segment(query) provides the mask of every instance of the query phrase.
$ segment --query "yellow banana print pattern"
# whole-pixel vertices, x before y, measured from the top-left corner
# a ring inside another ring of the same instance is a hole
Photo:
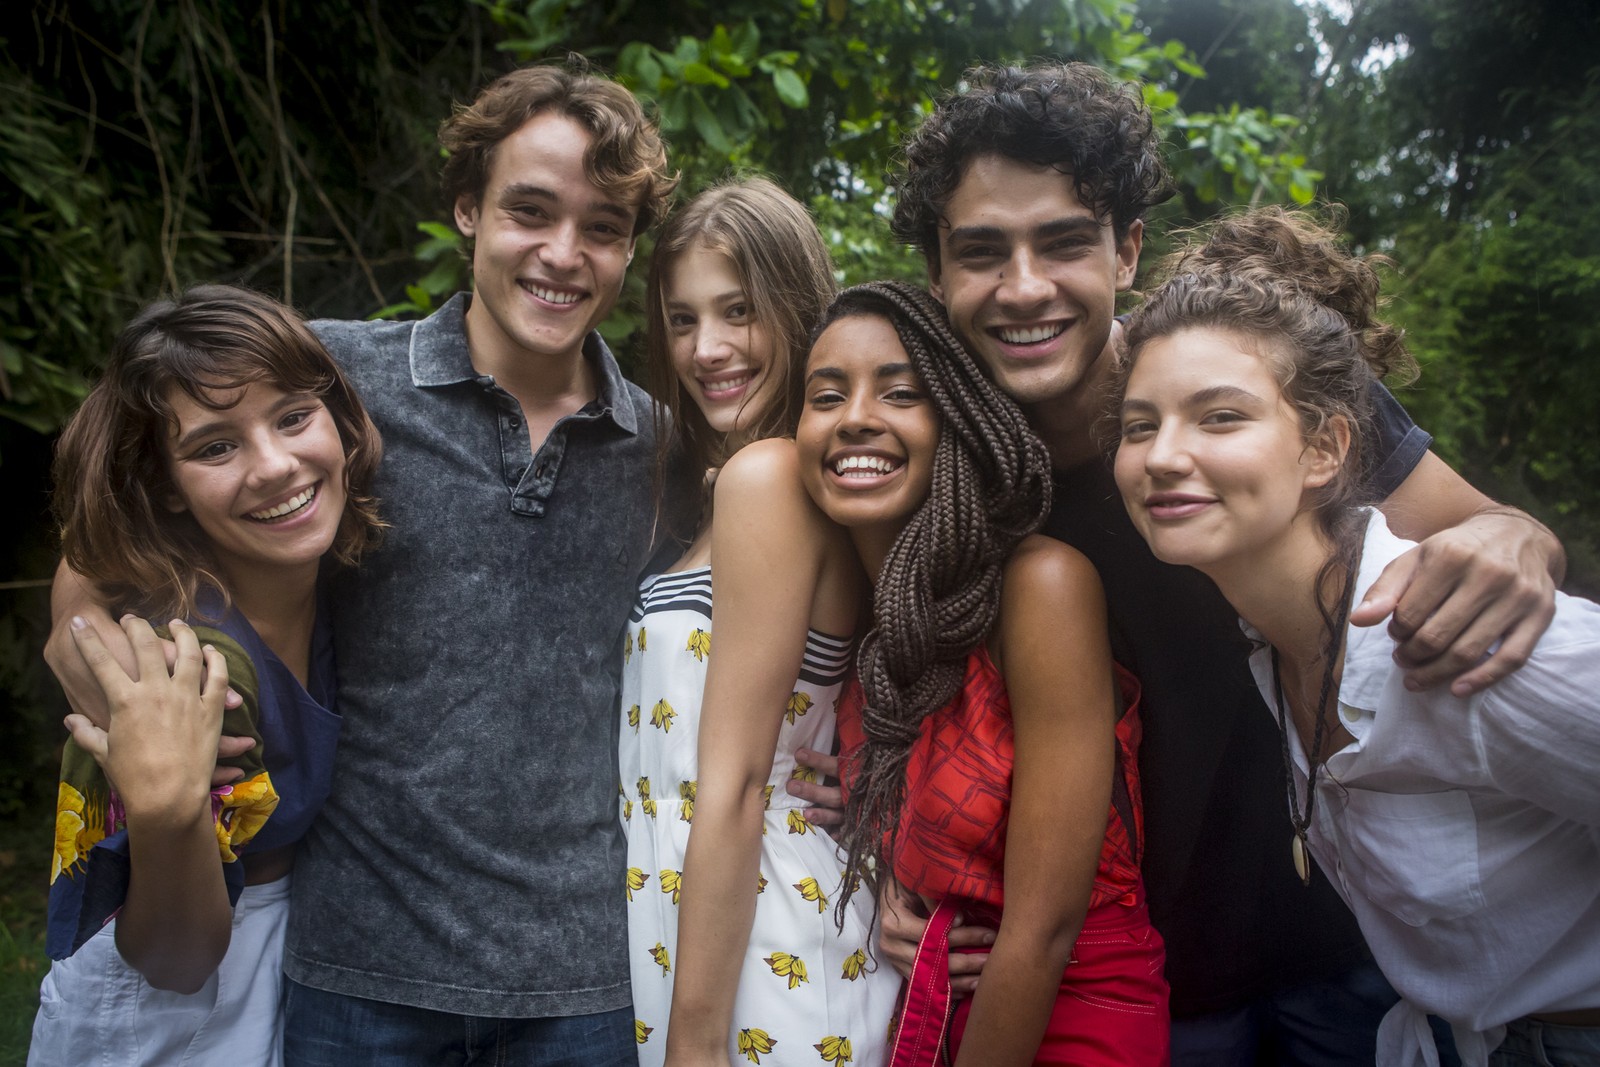
[[[664,869],[659,872],[659,881],[661,892],[670,896],[672,904],[677,905],[680,899],[681,891],[681,872],[669,869]]]
[[[634,891],[642,890],[650,875],[636,867],[629,867],[626,873],[626,895],[628,900],[632,902]]]
[[[696,628],[691,633],[686,644],[686,650],[692,653],[698,661],[703,662],[710,652],[711,636],[710,632]]]
[[[797,780],[814,783],[818,781],[819,777],[817,771],[813,768],[801,765],[796,765],[792,771],[790,776],[791,780]]]
[[[816,903],[819,914],[826,912],[828,905],[828,900],[817,881],[814,877],[807,877],[793,885],[803,899]]]
[[[641,724],[641,710],[639,704],[632,704],[628,710],[627,715],[627,722],[637,734]]]
[[[641,1020],[635,1019],[635,1034],[637,1044],[644,1045],[648,1040],[649,1034],[652,1033],[654,1028],[648,1026]]]
[[[809,693],[802,691],[795,691],[786,703],[785,717],[790,724],[795,723],[797,719],[804,716],[813,704],[813,699]]]
[[[647,650],[646,639],[646,629],[641,626],[638,632],[637,639],[637,650],[642,653]]]
[[[679,782],[679,792],[681,803],[680,820],[688,823],[692,823],[694,806],[697,790],[697,780]]]
[[[832,1036],[824,1037],[822,1042],[812,1046],[817,1049],[823,1062],[839,1065],[846,1063],[853,1062],[851,1045],[848,1037]]]
[[[676,712],[665,699],[660,699],[652,709],[650,719],[652,725],[666,732],[670,731]]]
[[[633,635],[631,631],[625,632],[624,655],[624,660],[625,664],[630,662],[634,647]]]
[[[741,1029],[737,1036],[737,1049],[740,1054],[745,1056],[750,1063],[761,1064],[760,1055],[771,1053],[778,1041],[759,1028]]]
[[[803,835],[814,831],[812,826],[801,810],[797,809],[791,809],[786,818],[788,833]]]
[[[649,950],[652,960],[662,968],[663,976],[671,972],[669,954],[663,943],[657,942],[655,946]]]
[[[777,952],[763,960],[777,977],[787,978],[788,989],[795,989],[802,983],[810,983],[804,963],[800,958],[784,952]]]
[[[758,872],[758,880],[756,892],[758,896],[763,893],[769,882],[767,878]]]
[[[842,977],[846,980],[855,981],[860,979],[867,959],[864,949],[859,948],[844,960],[842,971]]]
[[[638,780],[637,786],[641,809],[647,815],[653,818],[657,815],[657,803],[651,796],[651,786],[649,778],[645,776]]]

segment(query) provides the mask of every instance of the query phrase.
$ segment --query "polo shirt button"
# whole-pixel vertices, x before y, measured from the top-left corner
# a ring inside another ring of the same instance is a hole
[[[512,416],[509,420],[509,425],[512,430],[516,430],[520,428],[521,420],[517,417]]]
[[[1345,719],[1353,723],[1359,720],[1361,713],[1359,709],[1347,704],[1340,704],[1341,710]]]

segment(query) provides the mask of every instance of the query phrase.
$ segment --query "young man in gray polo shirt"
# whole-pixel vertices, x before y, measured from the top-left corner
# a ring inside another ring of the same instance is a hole
[[[654,417],[648,396],[625,380],[595,328],[614,307],[639,234],[661,214],[674,184],[659,135],[626,89],[589,74],[546,65],[517,71],[494,83],[443,125],[444,188],[472,251],[474,286],[419,323],[319,322],[314,326],[355,382],[386,440],[376,491],[390,527],[385,545],[359,572],[338,575],[331,589],[344,726],[332,795],[298,855],[286,955],[286,1062],[342,1067],[475,1061],[538,1065],[634,1064],[637,1057],[627,975],[622,843],[614,793],[620,633],[656,530]],[[109,617],[81,603],[62,612],[98,618],[113,632]]]

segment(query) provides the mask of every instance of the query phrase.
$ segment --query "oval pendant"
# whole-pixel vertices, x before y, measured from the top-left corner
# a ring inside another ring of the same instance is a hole
[[[1309,885],[1310,879],[1310,869],[1304,837],[1296,832],[1292,840],[1291,850],[1295,870],[1304,885]]]

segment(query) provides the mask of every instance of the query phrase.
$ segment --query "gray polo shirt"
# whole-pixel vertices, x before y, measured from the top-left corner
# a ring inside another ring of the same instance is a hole
[[[382,432],[386,451],[375,488],[390,528],[384,546],[358,570],[335,578],[332,599],[343,729],[331,795],[297,859],[284,970],[299,983],[370,999],[470,1015],[532,1017],[596,1013],[629,1004],[622,839],[615,797],[620,636],[653,540],[654,426],[647,394],[626,381],[598,334],[584,344],[599,383],[599,400],[559,421],[530,463],[528,432],[514,398],[471,366],[464,327],[468,297],[462,293],[420,323],[318,321],[312,325],[347,370]]]

